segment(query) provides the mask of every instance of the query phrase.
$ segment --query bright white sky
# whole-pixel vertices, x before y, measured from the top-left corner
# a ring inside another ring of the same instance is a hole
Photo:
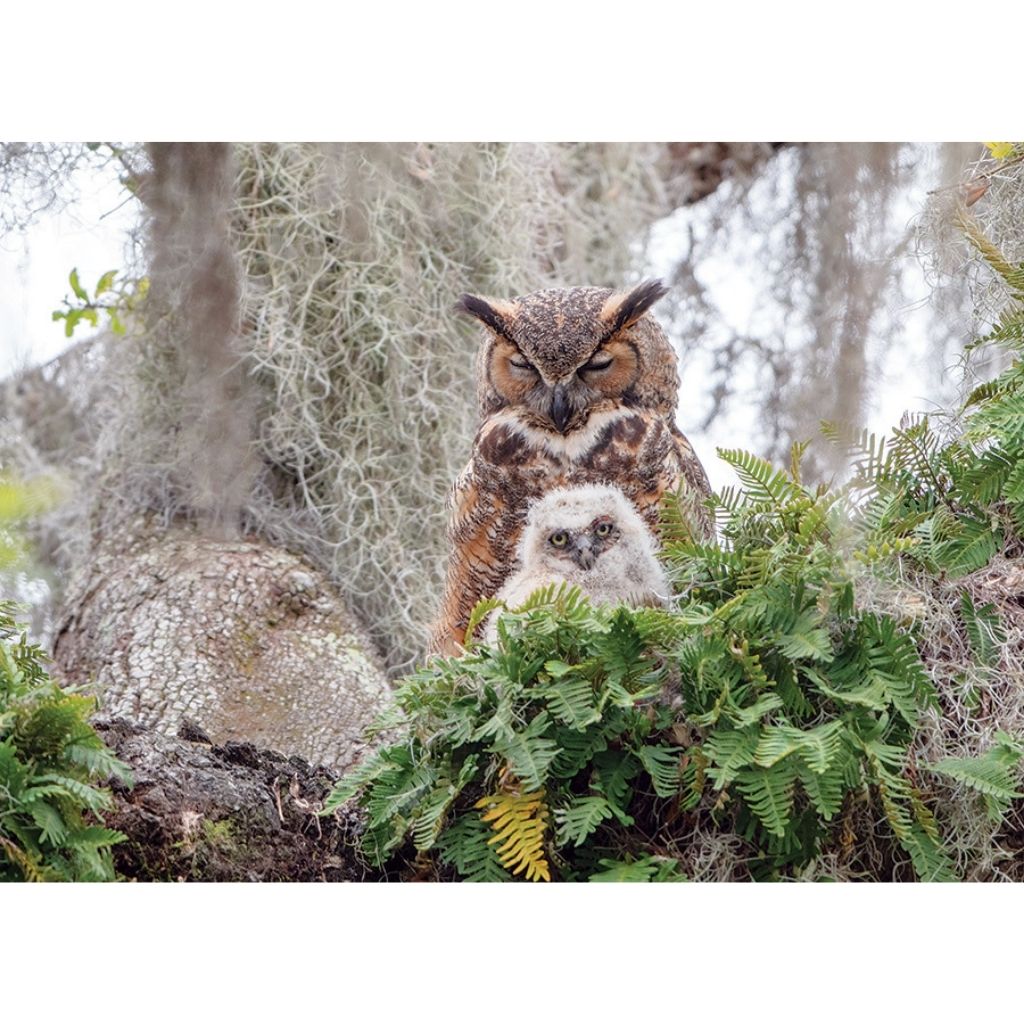
[[[124,243],[137,218],[137,204],[134,198],[125,203],[127,194],[112,177],[89,170],[78,173],[79,201],[62,211],[41,217],[25,236],[10,235],[0,239],[0,379],[19,367],[46,362],[62,352],[71,341],[64,336],[64,321],[52,321],[51,313],[62,306],[63,297],[72,295],[67,276],[77,266],[80,280],[91,292],[100,276],[108,270],[125,268]],[[88,326],[80,326],[73,340],[80,340],[88,335]]]
[[[904,307],[885,310],[889,319],[903,328],[897,346],[879,338],[867,347],[875,365],[867,388],[868,406],[864,412],[864,425],[878,434],[890,432],[905,411],[924,411],[950,402],[956,394],[956,371],[936,360],[927,306],[932,291],[916,258],[904,254],[907,301]],[[755,391],[758,385],[749,368],[738,367],[734,399],[705,432],[696,428],[709,409],[706,384],[711,371],[710,355],[698,351],[682,358],[679,424],[694,445],[716,490],[738,482],[731,468],[715,456],[716,447],[758,450],[760,442]],[[719,308],[727,329],[751,336],[763,335],[775,322],[779,309],[770,295],[771,282],[765,270],[750,258],[749,228],[735,215],[735,230],[726,229],[718,234],[719,251],[701,260],[695,274],[712,302]],[[670,280],[683,241],[691,229],[701,238],[710,213],[707,203],[681,208],[654,226],[647,253],[649,273]],[[922,210],[929,190],[939,185],[935,147],[931,147],[919,164],[912,187],[894,202],[893,224],[902,232]],[[773,173],[786,174],[785,153],[776,158]],[[822,408],[820,419],[830,419],[830,410]],[[881,250],[878,258],[892,258],[890,253]]]

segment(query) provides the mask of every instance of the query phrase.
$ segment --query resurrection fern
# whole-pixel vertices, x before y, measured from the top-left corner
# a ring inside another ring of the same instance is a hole
[[[528,878],[663,877],[660,871],[636,869],[665,853],[641,838],[658,832],[658,823],[690,812],[708,815],[745,838],[756,877],[785,876],[836,844],[847,804],[866,795],[877,802],[896,844],[906,850],[918,878],[953,878],[934,814],[911,773],[910,748],[923,713],[935,697],[911,637],[886,616],[857,610],[848,554],[839,542],[847,515],[834,495],[807,487],[746,452],[721,452],[750,488],[717,502],[723,547],[695,543],[683,529],[664,528],[669,567],[684,595],[672,610],[593,607],[574,589],[548,587],[499,620],[496,647],[475,646],[462,658],[433,661],[408,680],[395,696],[406,740],[382,749],[340,785],[327,804],[328,811],[356,794],[368,813],[364,846],[381,864],[410,839],[420,851],[434,846],[461,878],[494,878],[477,820],[494,823],[499,869]],[[684,745],[672,739],[680,715],[697,730]],[[988,793],[995,800],[1010,793],[1005,785]]]
[[[498,793],[483,797],[473,805],[481,811],[481,820],[490,823],[495,834],[487,843],[496,846],[500,864],[514,874],[525,873],[526,880],[535,881],[550,881],[550,874],[543,843],[548,816],[544,789],[521,794],[514,789],[504,789]]]
[[[968,351],[997,345],[1009,355],[1011,364],[994,379],[977,386],[967,397],[962,423],[954,423],[948,437],[939,434],[928,417],[906,417],[891,438],[878,439],[869,432],[827,423],[822,426],[827,436],[853,456],[854,476],[850,491],[856,496],[863,543],[857,557],[867,562],[896,553],[907,554],[929,572],[960,577],[985,566],[1008,541],[1024,538],[1024,266],[1009,262],[970,216],[962,211],[957,221],[984,261],[1005,284],[1008,300],[993,329],[970,345]]]
[[[806,445],[794,445],[788,470],[742,450],[719,450],[740,481],[710,498],[719,533],[714,543],[693,538],[682,503],[667,503],[660,530],[663,558],[676,595],[667,608],[592,607],[576,590],[551,587],[537,591],[520,609],[500,613],[493,647],[472,641],[475,629],[495,608],[493,600],[477,606],[463,658],[434,660],[405,681],[380,726],[399,735],[343,780],[326,804],[328,811],[353,798],[366,813],[363,849],[378,863],[436,852],[439,876],[484,881],[513,879],[666,881],[685,877],[950,879],[1018,857],[1024,740],[995,721],[980,744],[947,739],[956,729],[943,716],[973,716],[995,701],[1021,703],[1005,670],[1010,632],[996,605],[971,583],[996,555],[1018,557],[1024,541],[1024,273],[965,218],[961,227],[1008,292],[1008,304],[980,344],[1001,347],[1010,358],[996,378],[973,389],[960,417],[907,416],[889,437],[827,423],[824,432],[853,458],[853,476],[843,488],[807,487],[799,466]],[[931,581],[921,595],[946,595],[947,623],[968,662],[960,672],[935,657],[936,636],[924,609],[885,596],[904,593],[910,579]]]
[[[982,794],[990,817],[995,822],[1000,822],[1013,801],[1024,797],[1016,785],[1015,770],[1024,755],[1024,740],[999,731],[995,737],[995,742],[982,758],[945,758],[928,766],[929,770],[957,781]]]
[[[355,796],[368,815],[363,847],[381,865],[410,841],[416,850],[437,850],[442,863],[464,879],[665,880],[685,875],[686,846],[673,830],[701,820],[744,840],[752,878],[791,877],[819,857],[852,856],[849,838],[860,805],[873,803],[914,878],[938,881],[957,877],[930,790],[924,786],[912,751],[925,715],[938,701],[911,634],[890,616],[862,608],[856,594],[866,564],[886,573],[904,557],[923,558],[921,525],[930,520],[930,549],[953,564],[965,554],[945,547],[957,534],[956,461],[921,423],[907,425],[891,443],[861,438],[872,495],[808,488],[800,482],[798,446],[788,473],[744,451],[721,451],[745,486],[711,499],[721,533],[718,544],[698,543],[670,507],[662,528],[666,564],[680,594],[670,609],[592,607],[575,588],[539,589],[519,610],[500,614],[495,647],[476,644],[461,658],[436,660],[405,681],[382,728],[400,729],[402,742],[381,749],[338,786],[326,805],[328,811]],[[1022,747],[1006,737],[982,758],[943,759],[926,767],[930,773],[976,789],[997,821],[1018,797],[1014,776]],[[960,609],[979,660],[992,666],[1001,633],[995,611],[964,598]]]
[[[60,688],[47,677],[42,665],[42,652],[18,632],[8,604],[0,604],[0,881],[40,881],[51,880],[98,881],[114,879],[110,847],[126,837],[102,826],[101,813],[111,805],[109,792],[94,783],[112,776],[127,784],[132,780],[127,766],[115,758],[86,720],[94,707],[94,699]]]

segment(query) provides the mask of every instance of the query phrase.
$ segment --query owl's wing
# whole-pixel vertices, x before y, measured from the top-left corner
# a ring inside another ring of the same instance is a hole
[[[657,530],[661,504],[667,495],[680,494],[685,515],[700,535],[710,539],[714,535],[711,516],[702,503],[711,492],[709,481],[703,467],[685,436],[671,423],[658,414],[637,413],[624,422],[618,434],[612,433],[599,462],[609,468],[604,475],[605,481],[621,486],[651,528]]]
[[[482,486],[477,460],[471,459],[454,483],[447,502],[450,512],[448,535],[451,552],[447,568],[445,590],[430,646],[435,653],[456,654],[465,637],[465,629],[473,608],[479,600],[497,593],[508,571],[514,540],[507,525],[502,522],[506,507],[493,488]]]
[[[714,538],[714,518],[704,502],[713,492],[705,470],[689,441],[678,428],[672,425],[672,433],[676,455],[679,467],[679,478],[676,488],[680,494],[681,502],[688,518],[703,538],[709,540]]]
[[[683,433],[673,423],[671,430],[676,450],[681,466],[681,474],[688,488],[704,496],[711,495],[711,486],[705,470],[690,443]]]

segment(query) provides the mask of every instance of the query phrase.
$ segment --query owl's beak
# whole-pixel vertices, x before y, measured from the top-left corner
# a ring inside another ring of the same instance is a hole
[[[571,416],[571,408],[569,404],[565,387],[561,384],[556,384],[553,389],[550,410],[550,418],[560,433],[564,433]]]

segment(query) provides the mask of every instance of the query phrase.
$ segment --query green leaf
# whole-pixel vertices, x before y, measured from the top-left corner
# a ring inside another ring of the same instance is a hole
[[[515,776],[525,784],[527,791],[540,790],[546,782],[549,766],[559,752],[557,745],[552,738],[545,735],[551,723],[545,710],[536,715],[525,730],[513,733],[510,738],[499,738],[493,745],[494,752],[506,759]]]
[[[96,285],[94,293],[96,297],[112,289],[117,274],[117,270],[109,270],[101,276]]]
[[[544,695],[552,714],[556,720],[578,730],[582,730],[601,719],[601,714],[594,701],[594,688],[590,681],[584,678],[564,679],[545,688]]]
[[[933,772],[958,781],[995,801],[988,805],[990,817],[997,822],[1001,820],[1006,809],[1013,800],[1024,798],[1024,794],[1016,788],[1012,769],[996,757],[984,756],[972,758],[946,758],[924,766]]]
[[[607,799],[598,795],[578,797],[569,807],[556,809],[553,814],[558,825],[557,842],[562,845],[571,843],[575,847],[582,845],[590,835],[598,829],[603,821],[613,818],[615,814]]]
[[[711,734],[704,744],[703,749],[711,764],[707,770],[707,775],[715,784],[714,788],[719,791],[731,783],[737,776],[742,767],[753,764],[758,743],[759,729],[749,727],[743,730],[727,731],[718,730]]]
[[[133,773],[127,765],[115,757],[112,752],[97,742],[93,744],[83,743],[71,743],[65,749],[65,755],[71,763],[81,765],[94,779],[103,780],[112,777],[127,786],[133,785]]]
[[[804,764],[797,763],[797,772],[800,783],[816,811],[826,821],[830,821],[841,809],[846,788],[842,766],[837,766],[830,771],[819,773],[811,770]]]
[[[782,707],[783,703],[780,697],[774,693],[769,693],[763,695],[750,705],[740,708],[727,704],[724,709],[726,715],[734,725],[740,728],[756,724],[762,720],[767,714]]]
[[[741,768],[737,776],[736,787],[753,813],[759,820],[766,831],[778,838],[784,838],[789,822],[794,796],[796,769],[790,762],[786,761],[769,769],[754,767]]]
[[[98,826],[89,826],[84,828],[76,829],[69,834],[69,842],[76,847],[108,847],[126,841],[128,837],[122,832]]]
[[[462,879],[468,882],[501,882],[509,880],[510,875],[501,865],[495,846],[489,842],[494,833],[475,811],[461,815],[447,828],[440,833],[437,843],[442,861],[454,867]]]
[[[41,830],[43,840],[53,846],[60,846],[67,834],[67,829],[63,818],[58,810],[44,800],[36,800],[29,805],[29,812],[32,818]]]
[[[802,489],[793,483],[785,471],[775,469],[765,460],[748,452],[737,449],[733,450],[718,448],[717,455],[733,467],[747,491],[754,500],[778,506],[782,505],[803,493]]]
[[[685,882],[689,880],[681,870],[677,861],[668,857],[646,856],[635,860],[622,860],[602,859],[598,862],[601,869],[589,875],[588,882],[600,883],[617,882],[636,883]]]
[[[477,641],[476,633],[480,625],[487,619],[489,615],[497,609],[503,607],[503,602],[493,597],[478,602],[472,609],[465,633],[466,644]]]
[[[627,813],[632,794],[631,780],[637,776],[641,769],[639,762],[629,751],[608,749],[598,753],[594,759],[595,788],[607,798],[614,814],[623,825],[633,825],[633,818]]]
[[[88,809],[95,812],[107,809],[111,806],[110,794],[104,790],[97,789],[90,785],[68,776],[55,773],[46,773],[35,776],[38,783],[52,783],[62,788],[70,798],[75,799]]]
[[[78,274],[77,267],[70,272],[69,279],[70,286],[76,297],[88,303],[89,299],[88,294],[80,284]]]
[[[663,798],[674,797],[679,790],[681,778],[681,748],[669,746],[653,746],[644,745],[634,748],[634,752],[647,772],[651,779],[656,795]]]

